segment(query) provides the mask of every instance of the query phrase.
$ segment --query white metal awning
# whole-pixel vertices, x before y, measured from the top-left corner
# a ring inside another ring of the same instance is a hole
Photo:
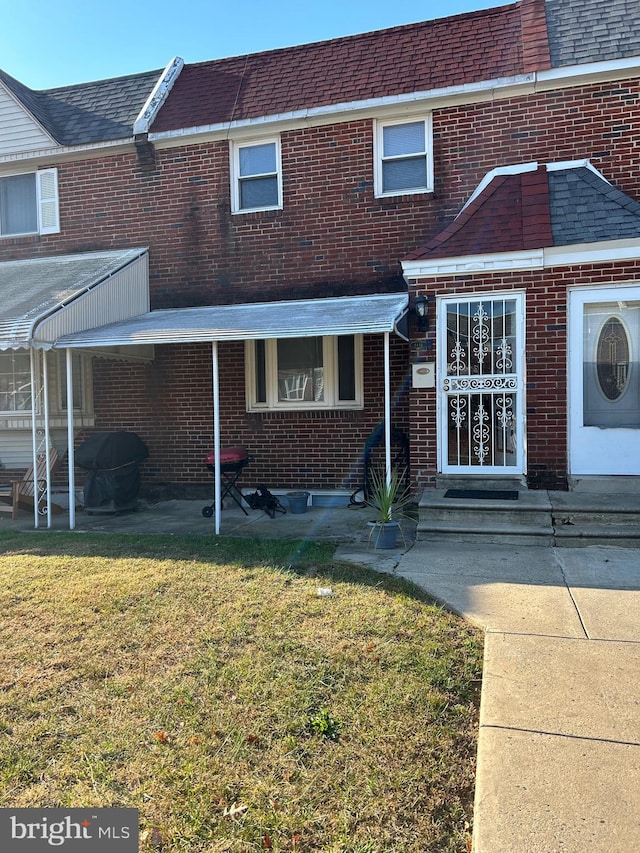
[[[48,349],[58,337],[78,332],[88,328],[124,320],[149,310],[148,253],[146,248],[138,248],[36,258],[0,263],[0,290],[2,305],[0,320],[0,350],[39,348]]]
[[[233,341],[241,340],[348,334],[395,332],[402,337],[407,337],[399,325],[406,314],[409,299],[406,293],[358,296],[187,308],[155,310],[127,320],[60,336],[55,343],[55,348],[85,348],[147,344],[173,344],[190,342]]]

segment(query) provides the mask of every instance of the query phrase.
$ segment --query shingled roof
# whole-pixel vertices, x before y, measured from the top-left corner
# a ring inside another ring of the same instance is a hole
[[[573,164],[532,165],[525,167],[513,167],[514,172],[490,174],[451,224],[422,247],[406,257],[406,261],[424,261],[448,258],[495,254],[640,237],[640,203],[609,184],[602,175],[583,161]]]
[[[544,8],[539,0],[524,0],[522,2],[476,12],[283,49],[195,64],[186,65],[152,127],[154,133],[275,115],[306,109],[342,104],[514,76],[524,73],[521,8]],[[540,41],[539,30],[532,44],[536,52]],[[545,37],[542,41],[543,55],[548,56]]]
[[[557,67],[611,60],[640,55],[640,3],[636,0],[546,0],[545,9],[552,66]]]
[[[131,138],[135,120],[163,71],[158,70],[116,78],[66,87],[37,91],[32,90],[0,70],[0,81],[60,145],[77,145]]]

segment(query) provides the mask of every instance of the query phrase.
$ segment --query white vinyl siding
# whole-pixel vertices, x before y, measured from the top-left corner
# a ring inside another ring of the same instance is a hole
[[[327,409],[358,409],[363,407],[362,353],[362,335],[346,335],[342,336],[315,336],[248,341],[246,345],[246,375],[247,407],[248,411]]]
[[[376,142],[375,153],[375,197],[422,193],[433,190],[433,174],[431,118],[424,119],[399,122],[377,122],[375,138]]]
[[[47,169],[33,172],[9,175],[0,175],[0,237],[25,235],[35,233],[46,234],[59,233],[59,218],[57,169]]]
[[[244,143],[233,143],[231,152],[232,208],[233,213],[241,213],[254,211],[278,209],[282,208],[282,190],[280,145],[278,139],[269,139],[250,144]]]
[[[54,147],[56,143],[0,83],[0,156],[30,152]]]

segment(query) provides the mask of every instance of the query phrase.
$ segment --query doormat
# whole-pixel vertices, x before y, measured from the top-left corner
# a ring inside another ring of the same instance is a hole
[[[448,489],[443,497],[448,498],[471,499],[490,500],[518,500],[518,490],[497,490],[475,489]]]

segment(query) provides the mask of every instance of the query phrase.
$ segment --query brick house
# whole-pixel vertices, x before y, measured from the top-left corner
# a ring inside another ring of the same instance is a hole
[[[363,452],[383,420],[408,439],[411,479],[418,490],[443,477],[514,478],[533,487],[564,487],[588,476],[638,476],[638,353],[639,176],[632,166],[637,146],[640,34],[633,1],[523,0],[497,8],[309,45],[191,65],[175,60],[162,72],[37,94],[0,74],[0,115],[12,130],[0,145],[0,186],[20,192],[47,172],[54,188],[28,190],[54,208],[49,221],[37,208],[31,225],[0,225],[0,280],[32,300],[11,310],[11,329],[29,319],[19,340],[0,321],[0,365],[21,354],[21,368],[7,366],[0,460],[9,468],[27,464],[31,429],[43,408],[58,449],[92,428],[135,430],[150,447],[144,482],[157,494],[188,494],[210,483],[203,459],[213,444],[244,447],[252,455],[251,482],[347,496],[361,485]],[[28,352],[49,352],[37,370],[39,394],[26,393]],[[64,287],[46,288],[66,263],[78,267]],[[75,414],[64,431],[65,387],[73,394]],[[26,410],[47,389],[53,402]],[[127,111],[114,104],[115,92],[126,92]]]

